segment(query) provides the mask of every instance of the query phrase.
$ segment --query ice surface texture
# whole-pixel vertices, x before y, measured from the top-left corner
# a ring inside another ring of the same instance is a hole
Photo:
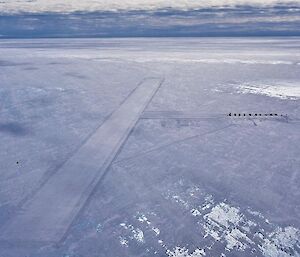
[[[57,248],[50,244],[28,244],[0,242],[0,257],[48,257],[167,256],[289,256],[299,256],[300,200],[299,98],[298,91],[300,79],[300,40],[296,38],[213,39],[203,38],[199,39],[143,39],[17,40],[1,40],[0,45],[0,134],[1,138],[0,159],[0,232],[22,212],[21,206],[32,200],[35,194],[78,150],[93,133],[113,113],[140,81],[148,77],[157,77],[166,79],[149,104],[102,180],[69,230],[64,241]],[[247,118],[236,119],[226,116],[230,113],[282,113],[288,115],[288,119],[274,118]]]

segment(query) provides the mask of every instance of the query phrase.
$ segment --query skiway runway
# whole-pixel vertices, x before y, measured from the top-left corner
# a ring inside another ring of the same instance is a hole
[[[157,79],[145,79],[125,100],[117,110],[111,114],[95,132],[76,152],[72,157],[65,162],[62,166],[37,192],[30,201],[26,202],[22,207],[22,211],[2,232],[2,240],[59,242],[63,237],[72,222],[88,198],[90,194],[101,178],[132,129],[138,119],[140,114],[158,89],[162,82]]]
[[[299,38],[234,38],[169,39],[88,39],[0,40],[0,139],[0,257],[103,256],[164,256],[168,257],[213,256],[299,256],[300,164],[299,130],[300,44]],[[288,117],[229,117],[227,113],[286,113]]]

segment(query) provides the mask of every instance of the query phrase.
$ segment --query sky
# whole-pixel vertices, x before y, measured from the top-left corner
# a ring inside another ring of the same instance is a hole
[[[291,1],[287,0],[171,0],[40,0],[0,0],[0,38],[10,38],[19,37],[23,38],[38,37],[101,37],[168,36],[300,36],[300,0]]]
[[[100,11],[134,10],[153,10],[169,8],[180,10],[189,10],[214,7],[235,6],[245,5],[260,6],[272,6],[280,4],[286,4],[293,5],[300,2],[295,0],[291,1],[265,0],[192,0],[0,0],[0,11],[9,13],[28,12],[33,12],[37,13],[46,12],[61,12],[68,13],[76,11],[83,11],[87,12]]]

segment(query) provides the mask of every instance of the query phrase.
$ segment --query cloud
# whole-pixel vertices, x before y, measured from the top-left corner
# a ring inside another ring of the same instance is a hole
[[[77,0],[0,0],[0,38],[19,37],[100,37],[171,36],[288,36],[300,36],[300,0],[293,1],[285,0],[179,0]]]
[[[300,8],[291,8],[287,6],[267,7],[257,7],[241,6],[228,8],[217,7],[193,10],[180,10],[168,9],[152,11],[146,10],[115,12],[96,11],[92,12],[58,13],[34,13],[9,14],[0,16],[0,38],[19,37],[31,38],[34,37],[135,37],[156,36],[160,37],[169,36],[288,36],[300,36]]]
[[[233,0],[0,0],[0,13],[20,13],[24,12],[35,13],[52,12],[61,13],[84,12],[107,11],[112,11],[145,10],[150,10],[167,9],[169,8],[181,10],[189,10],[216,7],[226,7],[241,6],[245,5],[250,6],[264,6],[287,5],[300,5],[300,0]]]

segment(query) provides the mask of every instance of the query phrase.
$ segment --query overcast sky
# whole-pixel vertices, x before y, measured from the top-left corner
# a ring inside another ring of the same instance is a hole
[[[211,7],[247,5],[260,6],[272,6],[280,4],[287,4],[291,5],[300,3],[300,0],[295,0],[291,1],[285,0],[280,1],[276,0],[0,0],[0,11],[3,12],[13,13],[20,12],[60,12],[89,11],[128,10],[150,10],[170,8],[185,10],[197,9]]]
[[[289,35],[293,36],[300,35],[300,0],[289,1],[285,0],[280,1],[276,0],[0,0],[0,37],[73,37],[154,36],[270,36],[275,35],[284,36]]]

